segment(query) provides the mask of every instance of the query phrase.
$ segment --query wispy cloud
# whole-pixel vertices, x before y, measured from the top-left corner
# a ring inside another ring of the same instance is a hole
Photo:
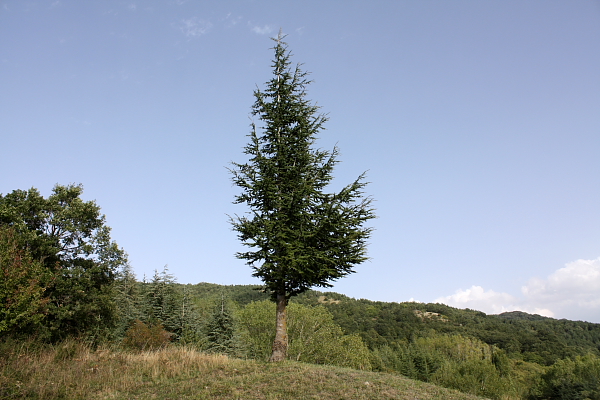
[[[241,23],[242,17],[240,16],[233,17],[231,13],[228,13],[224,20],[225,22],[225,26],[228,28],[230,28],[237,25],[240,21]]]
[[[185,36],[192,38],[201,36],[207,33],[212,27],[212,22],[204,20],[194,17],[193,18],[187,19],[182,20],[180,27]]]
[[[600,322],[600,258],[593,260],[578,260],[567,264],[544,279],[538,278],[533,278],[521,288],[522,296],[516,297],[509,294],[486,290],[482,287],[475,285],[466,290],[460,289],[451,295],[439,298],[434,301],[461,308],[470,308],[479,310],[489,313],[498,313],[517,310],[551,317],[586,320],[593,322]]]
[[[262,26],[254,25],[250,24],[251,28],[252,31],[257,34],[263,35],[270,34],[274,30],[271,26],[267,25]]]

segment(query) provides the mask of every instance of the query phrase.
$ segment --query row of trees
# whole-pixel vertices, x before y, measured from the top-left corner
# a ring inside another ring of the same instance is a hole
[[[96,343],[107,342],[119,343],[128,348],[143,350],[180,343],[194,346],[198,349],[266,360],[273,340],[275,305],[269,301],[256,302],[243,306],[225,297],[223,292],[202,298],[193,295],[193,285],[176,285],[176,279],[165,269],[147,280],[137,281],[123,251],[110,238],[103,216],[94,202],[85,202],[80,199],[82,186],[56,186],[50,198],[44,199],[36,189],[13,192],[0,198],[0,265],[2,276],[0,288],[0,333],[5,337],[35,337],[40,340],[54,342],[73,337]],[[326,309],[294,304],[291,310],[290,329],[291,357],[299,361],[334,364],[359,368],[370,368],[368,350],[359,337],[345,335]],[[115,256],[107,259],[106,253]]]
[[[275,332],[273,328],[276,305],[270,300],[254,301],[244,305],[234,301],[221,290],[210,295],[199,297],[194,295],[194,285],[177,285],[174,278],[166,269],[161,272],[156,272],[152,280],[139,282],[119,301],[122,318],[122,326],[128,328],[114,336],[130,348],[145,349],[172,344],[190,345],[205,351],[228,354],[233,356],[265,360],[270,358]],[[292,303],[289,308],[289,358],[299,361],[321,364],[329,364],[370,370],[370,352],[359,335],[345,335],[340,327],[333,320],[333,315],[322,306],[310,306]],[[123,287],[126,280],[125,275],[118,280]]]
[[[438,304],[408,303],[387,303],[352,299],[340,294],[309,291],[295,298],[290,304],[290,314],[298,307],[304,307],[316,316],[320,313],[313,307],[328,311],[331,320],[346,337],[359,336],[368,349],[368,358],[372,370],[398,374],[490,398],[566,399],[595,398],[600,388],[595,367],[600,360],[600,325],[583,322],[550,319],[526,314],[489,315],[473,310],[461,310]],[[194,298],[218,298],[222,294],[233,301],[240,310],[248,309],[261,310],[261,304],[268,304],[268,295],[258,290],[260,286],[225,286],[203,283],[187,287]],[[264,359],[268,357],[270,341],[272,337],[272,309],[253,313],[256,320],[264,319],[265,325],[252,331],[256,338],[254,350]],[[289,352],[290,359],[296,356],[295,345],[291,341]],[[290,328],[295,325],[290,315]],[[290,332],[290,340],[295,334]]]

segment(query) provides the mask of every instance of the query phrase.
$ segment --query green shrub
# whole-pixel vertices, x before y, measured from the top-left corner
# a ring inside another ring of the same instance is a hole
[[[288,333],[289,337],[288,358],[293,360],[317,364],[325,364],[343,366],[367,370],[371,369],[369,350],[358,335],[344,335],[342,329],[333,322],[333,315],[322,306],[312,307],[290,302],[288,310]],[[249,356],[254,358],[266,360],[270,356],[275,332],[275,304],[268,300],[250,303],[241,310],[238,317],[241,331],[241,339]]]
[[[495,399],[498,399],[511,392],[510,379],[502,379],[499,372],[492,363],[484,359],[470,359],[466,361],[448,361],[432,375],[430,382],[444,387],[456,389],[464,392]]]

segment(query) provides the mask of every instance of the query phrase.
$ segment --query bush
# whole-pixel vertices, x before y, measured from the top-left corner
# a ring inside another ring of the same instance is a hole
[[[333,315],[323,306],[312,307],[290,302],[288,310],[288,336],[289,340],[288,359],[316,364],[325,364],[369,370],[371,369],[369,350],[358,335],[345,335],[339,325],[333,322]],[[241,333],[241,339],[249,356],[265,360],[269,358],[275,335],[275,304],[268,300],[250,303],[240,311],[239,318]]]
[[[127,331],[123,343],[128,348],[140,350],[152,350],[166,347],[171,342],[172,334],[166,331],[161,324],[147,325],[143,322],[139,320],[135,320],[132,325]]]
[[[432,375],[430,382],[444,387],[457,389],[464,392],[495,399],[499,399],[511,392],[510,380],[506,379],[502,379],[499,372],[492,363],[483,359],[471,359],[464,361],[448,361]]]
[[[371,370],[369,350],[358,335],[344,335],[342,329],[334,323],[332,314],[322,306],[312,307],[290,302],[288,310],[288,335],[289,341],[288,358],[299,361],[317,364],[325,364],[342,366],[366,370]],[[268,300],[250,303],[240,311],[239,318],[241,333],[241,338],[249,356],[254,358],[266,360],[270,356],[275,332],[275,304]]]

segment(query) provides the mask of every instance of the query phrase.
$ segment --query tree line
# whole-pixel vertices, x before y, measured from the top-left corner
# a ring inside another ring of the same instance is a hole
[[[214,293],[198,296],[198,289],[192,285],[179,285],[166,267],[151,277],[137,280],[127,260],[127,254],[110,237],[110,230],[96,202],[82,200],[83,187],[79,185],[56,185],[50,196],[44,198],[37,189],[19,190],[0,196],[0,281],[0,335],[5,338],[55,343],[74,337],[94,345],[112,343],[134,350],[147,350],[169,345],[190,345],[202,350],[225,353],[233,356],[265,359],[273,341],[275,331],[273,327],[274,303],[264,299],[264,294],[251,291],[242,302],[219,289]],[[290,358],[300,361],[332,364],[370,369],[368,350],[358,335],[345,335],[327,310],[296,304],[290,310]]]

